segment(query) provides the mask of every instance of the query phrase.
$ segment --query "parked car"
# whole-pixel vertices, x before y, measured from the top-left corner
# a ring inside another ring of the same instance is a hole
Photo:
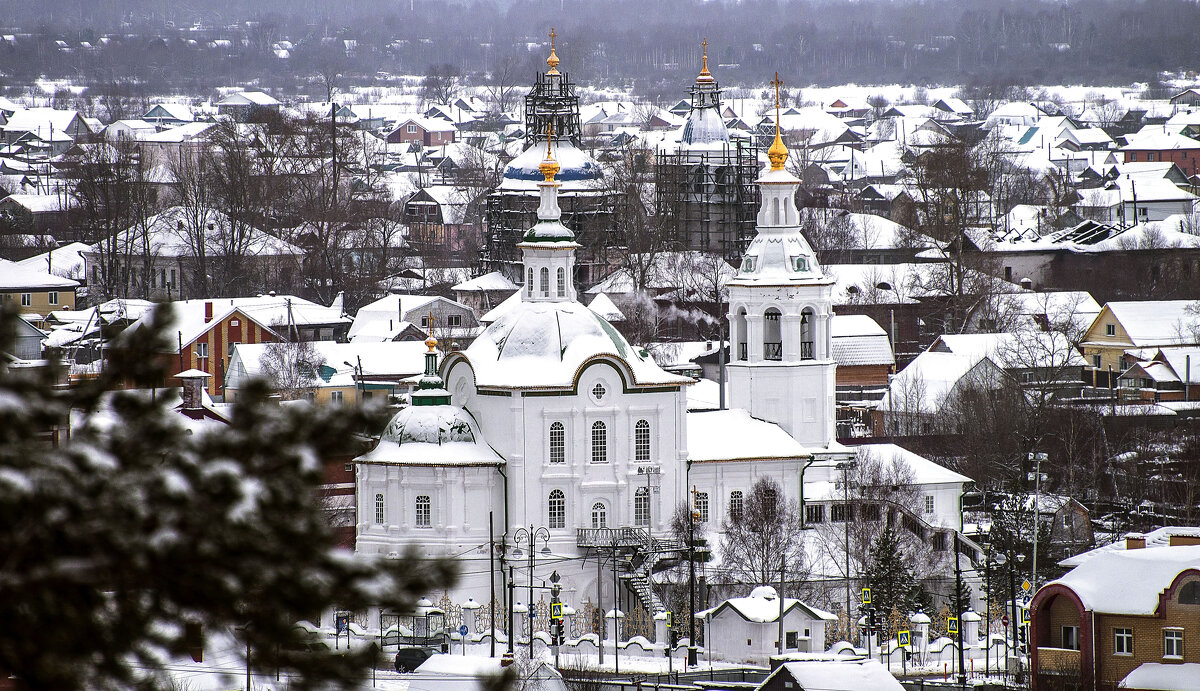
[[[415,647],[409,648],[402,648],[397,651],[394,662],[395,668],[398,672],[403,673],[413,672],[418,667],[433,655],[437,651],[433,648]]]

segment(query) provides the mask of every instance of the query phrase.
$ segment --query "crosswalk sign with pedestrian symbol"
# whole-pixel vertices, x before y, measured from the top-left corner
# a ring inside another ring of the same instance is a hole
[[[668,629],[672,628],[673,624],[673,615],[671,611],[665,611],[665,624]]]
[[[959,619],[956,617],[948,617],[947,622],[947,632],[952,634],[956,634],[959,630]]]
[[[550,615],[552,620],[561,620],[563,617],[563,603],[559,602],[552,602]]]
[[[902,630],[897,632],[897,642],[900,647],[906,646],[910,645],[911,639],[910,630]]]

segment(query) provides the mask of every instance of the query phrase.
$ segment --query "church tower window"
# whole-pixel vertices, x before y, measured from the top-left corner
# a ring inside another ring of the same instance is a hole
[[[431,501],[429,496],[425,495],[417,495],[415,502],[415,525],[419,528],[427,528],[431,527]]]
[[[647,488],[643,487],[639,487],[635,492],[634,501],[634,522],[635,526],[649,526],[650,522],[650,503]]]
[[[591,463],[607,463],[607,429],[605,423],[601,421],[595,421],[591,427]]]
[[[811,309],[807,308],[803,310],[801,317],[801,360],[810,360],[815,358],[813,324],[814,326],[814,314]]]
[[[592,506],[592,528],[607,528],[607,514],[605,504],[598,502]]]
[[[642,462],[647,462],[650,460],[651,448],[650,425],[648,421],[643,419],[638,421],[635,426],[635,461]]]
[[[385,523],[385,509],[384,494],[375,494],[375,524],[381,524]]]
[[[541,289],[541,293],[543,297],[549,297],[550,293],[550,288],[549,271],[547,267],[543,267],[540,269]]]
[[[547,508],[548,514],[548,527],[552,529],[560,529],[565,527],[565,495],[562,490],[556,489],[551,491],[549,495]]]
[[[566,281],[565,277],[566,273],[564,267],[559,267],[557,270],[557,297],[565,297],[566,293]]]
[[[555,422],[551,424],[549,432],[549,459],[551,464],[560,464],[565,463],[565,428],[562,422]]]
[[[782,360],[783,345],[782,341],[780,319],[781,315],[778,309],[770,308],[764,314],[763,330],[764,328],[763,359],[777,361]]]
[[[529,267],[526,288],[526,295],[532,297],[534,292],[534,269]]]

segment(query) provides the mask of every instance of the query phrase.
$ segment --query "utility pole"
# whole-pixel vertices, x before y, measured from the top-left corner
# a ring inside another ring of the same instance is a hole
[[[693,667],[697,665],[697,649],[695,641],[696,578],[695,569],[695,525],[699,518],[699,512],[695,507],[696,489],[693,485],[692,494],[692,507],[691,520],[689,524],[689,543],[688,547],[689,557],[689,644],[687,658],[687,667]]]
[[[497,618],[496,605],[495,578],[495,565],[494,561],[495,555],[494,524],[493,512],[489,510],[489,566],[490,600],[489,608],[490,618],[490,657],[495,658],[495,623]]]

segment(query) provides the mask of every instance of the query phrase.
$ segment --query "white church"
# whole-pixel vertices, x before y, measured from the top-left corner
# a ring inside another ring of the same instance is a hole
[[[609,560],[598,576],[597,559],[617,542],[642,557],[621,566],[624,595],[654,613],[664,607],[644,584],[654,577],[653,545],[671,538],[671,516],[680,505],[693,505],[715,546],[720,524],[760,476],[773,477],[792,501],[803,493],[810,509],[837,501],[838,466],[859,452],[835,441],[835,364],[831,354],[831,277],[825,274],[801,232],[794,198],[800,181],[783,168],[788,154],[778,134],[768,153],[770,166],[759,178],[762,202],[755,237],[728,287],[731,352],[728,410],[689,413],[685,388],[694,381],[662,370],[645,350],[631,345],[610,323],[578,301],[571,279],[577,242],[560,220],[556,175],[561,168],[549,147],[541,164],[539,222],[521,238],[525,280],[519,303],[489,326],[466,350],[450,352],[439,364],[431,340],[425,373],[411,403],[389,422],[376,448],[357,459],[357,551],[367,555],[395,555],[414,544],[430,555],[453,555],[461,559],[463,575],[451,598],[484,602],[493,592],[499,601],[511,566],[519,600],[525,600],[529,575],[529,533],[536,534],[532,579],[541,585],[554,570],[562,577],[562,600],[577,607],[589,599],[610,608],[615,593]],[[878,445],[906,455],[923,500],[913,516],[932,533],[959,530],[958,496],[968,479],[890,445]],[[508,550],[489,556],[491,538]]]

